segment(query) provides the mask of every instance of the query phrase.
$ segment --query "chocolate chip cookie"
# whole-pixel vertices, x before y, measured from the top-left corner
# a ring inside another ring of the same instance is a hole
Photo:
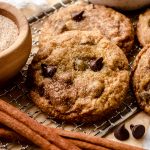
[[[137,24],[137,36],[139,41],[142,46],[145,46],[146,44],[150,44],[150,9],[146,10],[145,12],[139,16],[139,20]]]
[[[63,120],[77,122],[83,121],[84,122],[96,121],[107,115],[120,105],[121,102],[124,101],[124,97],[128,88],[129,79],[128,62],[126,57],[122,50],[117,46],[106,39],[97,31],[77,31],[68,31],[56,36],[51,36],[47,37],[47,43],[45,40],[45,46],[42,47],[34,58],[29,68],[28,75],[28,83],[31,84],[32,83],[30,95],[31,98],[40,109],[52,116],[58,119]]]
[[[137,56],[134,62],[133,69],[133,85],[135,94],[138,102],[141,108],[146,112],[150,114],[150,45],[147,45],[147,46],[143,48]]]
[[[90,31],[94,29],[98,29],[101,33],[103,35],[116,44],[127,54],[131,49],[133,44],[134,38],[133,29],[132,25],[130,21],[127,17],[120,13],[110,8],[105,7],[100,5],[96,5],[84,3],[77,3],[79,4],[74,4],[69,6],[65,8],[60,8],[60,10],[55,12],[51,15],[50,16],[46,22],[44,23],[40,38],[40,44],[42,45],[45,40],[45,37],[51,35],[56,35],[66,31],[75,30],[83,30]]]

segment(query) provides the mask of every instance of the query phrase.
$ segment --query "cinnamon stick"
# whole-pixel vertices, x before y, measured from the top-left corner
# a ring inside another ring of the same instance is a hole
[[[1,100],[0,101],[0,110],[3,111],[8,114],[12,117],[21,122],[27,126],[34,131],[38,133],[42,136],[49,141],[53,143],[57,146],[58,144],[61,149],[60,145],[65,146],[62,148],[68,150],[69,149],[73,150],[75,149],[79,149],[78,147],[73,145],[71,142],[63,143],[63,141],[65,142],[67,141],[61,138],[57,135],[59,135],[68,139],[77,140],[83,142],[103,147],[110,149],[119,150],[142,150],[144,149],[133,146],[117,142],[106,139],[99,137],[94,137],[80,133],[77,133],[65,131],[63,130],[46,127],[41,125],[37,122],[31,118],[27,116],[27,115],[16,108],[5,102]],[[57,140],[57,136],[58,137],[60,138],[58,138]],[[58,143],[61,142],[61,143],[62,144]],[[54,137],[53,135],[54,133]],[[70,147],[72,148],[69,148]]]
[[[15,142],[19,142],[17,141],[24,143],[28,143],[26,144],[31,143],[29,141],[22,136],[19,135],[15,132],[5,128],[0,128],[0,139],[5,140],[3,141]]]
[[[103,146],[96,145],[82,141],[73,139],[67,139],[71,142],[74,143],[74,144],[82,149],[87,150],[111,150],[109,148],[101,147]]]
[[[25,143],[29,143],[28,142],[25,138],[10,130],[2,128],[0,128],[0,138],[4,138],[6,141],[15,142],[20,141]],[[89,150],[109,150],[108,148],[104,148],[104,147],[92,144],[82,141],[78,140],[68,139],[71,143],[75,143],[74,144],[82,149]]]
[[[12,129],[26,138],[31,141],[35,144],[41,148],[45,150],[60,150],[60,149],[53,145],[49,143],[50,142],[46,140],[35,132],[30,129],[27,127],[22,123],[21,123],[15,119],[11,117],[5,113],[1,111],[0,112],[0,123],[1,123]]]
[[[22,112],[20,110],[4,101],[0,99],[0,110],[6,113],[17,120],[21,122],[37,133],[42,136],[53,144],[54,144],[58,147],[64,150],[80,150],[80,148],[79,148],[70,142],[69,142],[65,139],[58,135],[53,128],[49,128],[49,130],[44,126],[43,126],[33,119],[29,117],[29,116]]]
[[[82,133],[72,132],[67,131],[59,129],[54,129],[57,130],[58,134],[62,136],[63,137],[69,138],[71,139],[75,139],[89,143],[96,145],[99,145],[103,147],[108,148],[115,150],[143,150],[145,149],[134,146],[129,145],[114,141],[104,138],[92,136],[87,135]]]
[[[81,133],[77,133],[68,131],[64,131],[59,129],[55,129],[57,130],[58,133],[58,131],[62,133],[61,131],[63,131],[63,135],[64,133],[65,135],[66,136],[62,135],[66,138],[71,142],[74,143],[74,144],[82,149],[93,150],[107,150],[112,149],[116,150],[120,148],[120,150],[143,150],[143,149],[138,147],[132,146],[125,144],[120,143],[106,139],[105,139],[98,137],[97,136],[96,140],[99,139],[96,143],[94,139],[94,141],[93,142],[93,137],[95,140],[95,137],[89,136]],[[11,138],[16,138],[12,131],[11,132],[6,130],[5,128],[6,132],[2,135],[1,134],[1,129],[0,132],[0,137],[4,136],[7,140],[7,136],[10,134],[12,134]],[[102,139],[104,140],[99,143],[99,140],[100,140]],[[87,137],[90,138],[90,141],[87,140]],[[103,142],[105,143],[101,145],[101,142]],[[110,147],[108,144],[107,146],[109,140]],[[8,131],[9,133],[9,134],[7,133]],[[22,137],[18,138],[21,139],[21,138]],[[82,138],[85,137],[84,139]],[[92,144],[95,143],[97,144]],[[71,137],[73,138],[70,138]]]

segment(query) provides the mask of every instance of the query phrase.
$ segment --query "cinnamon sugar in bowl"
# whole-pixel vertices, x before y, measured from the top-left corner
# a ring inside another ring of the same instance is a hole
[[[25,64],[29,56],[31,49],[32,41],[31,37],[31,33],[27,20],[21,12],[13,6],[10,6],[12,5],[6,3],[0,2],[0,87],[7,81],[11,78],[16,75]]]
[[[0,15],[0,51],[4,50],[8,48],[14,43],[17,38],[19,33],[17,25],[10,19],[4,16]]]

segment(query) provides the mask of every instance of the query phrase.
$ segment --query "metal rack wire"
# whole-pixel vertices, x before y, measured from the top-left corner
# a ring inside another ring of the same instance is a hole
[[[17,76],[11,81],[8,84],[5,88],[0,90],[0,98],[4,98],[3,99],[19,108],[21,111],[25,112],[31,117],[35,119],[42,124],[45,125],[57,128],[61,128],[65,130],[67,130],[79,132],[84,132],[82,133],[98,136],[104,136],[113,128],[117,125],[133,115],[134,114],[140,110],[137,106],[134,98],[131,91],[129,91],[128,95],[126,98],[126,102],[123,103],[118,110],[117,110],[108,118],[104,120],[97,123],[92,124],[88,124],[88,125],[84,123],[76,124],[75,123],[69,124],[65,122],[58,122],[53,119],[55,118],[50,117],[45,114],[44,114],[31,102],[29,97],[28,96],[28,92],[29,92],[25,85],[26,75],[27,70],[30,63],[33,57],[38,50],[38,36],[40,33],[40,27],[44,20],[52,13],[57,9],[61,7],[65,7],[71,3],[73,3],[76,1],[66,0],[62,1],[60,0],[60,2],[54,5],[48,9],[35,16],[28,18],[28,20],[31,26],[33,42],[32,43],[32,50],[31,54],[27,63]],[[0,141],[0,148],[1,150],[18,149],[25,150],[36,149],[29,145],[8,143],[3,143],[5,142]]]

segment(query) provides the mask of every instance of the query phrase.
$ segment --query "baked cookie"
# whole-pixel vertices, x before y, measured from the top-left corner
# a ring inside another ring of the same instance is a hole
[[[146,44],[150,44],[150,9],[146,10],[143,14],[140,14],[138,23],[137,24],[137,36],[139,41],[142,46],[145,46]]]
[[[28,75],[28,81],[32,86],[30,94],[31,98],[40,109],[52,116],[58,119],[62,120],[78,122],[82,121],[85,122],[95,121],[107,115],[120,105],[121,102],[124,101],[124,97],[128,88],[129,79],[128,62],[126,57],[121,49],[114,44],[113,44],[106,39],[102,37],[98,31],[68,31],[56,36],[50,36],[42,50],[41,48],[34,58],[29,68]]]
[[[150,114],[150,45],[147,45],[147,46],[143,48],[137,56],[134,62],[133,69],[133,85],[135,94],[138,102],[141,108],[146,112]]]
[[[55,35],[59,34],[66,31],[75,30],[83,30],[90,31],[94,29],[98,29],[101,33],[103,35],[116,44],[127,54],[131,49],[133,44],[134,38],[133,28],[131,23],[129,19],[127,17],[120,13],[110,8],[105,7],[100,5],[96,5],[84,3],[78,3],[69,6],[65,8],[60,8],[60,10],[55,12],[51,15],[50,16],[46,22],[44,23],[40,38],[40,45],[42,45],[46,36]]]

